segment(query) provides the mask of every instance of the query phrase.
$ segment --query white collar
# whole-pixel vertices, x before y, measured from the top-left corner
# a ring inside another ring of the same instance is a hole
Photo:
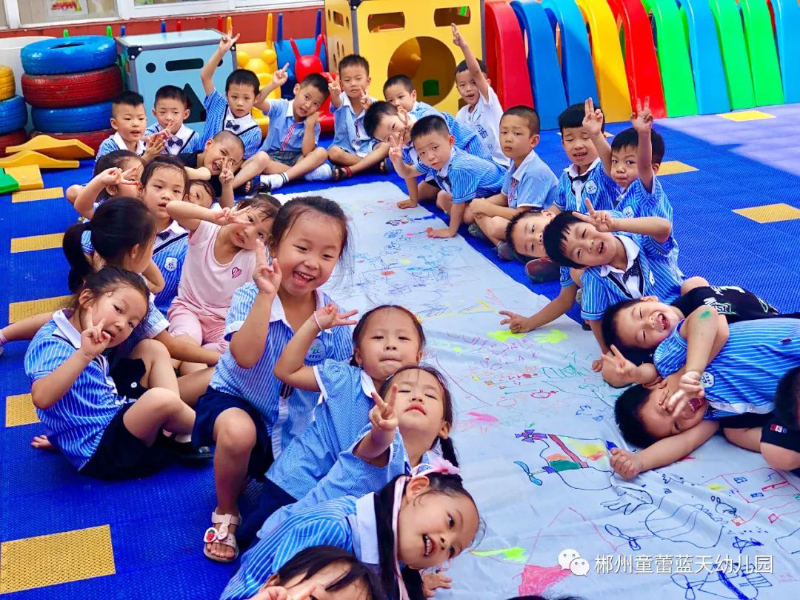
[[[172,220],[169,226],[163,230],[157,233],[162,236],[164,233],[168,232],[173,235],[182,235],[188,231],[180,225],[176,220]]]
[[[66,338],[75,349],[80,349],[81,343],[81,334],[69,321],[69,317],[65,314],[65,310],[58,310],[52,315],[57,328]]]
[[[372,378],[368,376],[366,372],[362,368],[361,377],[361,385],[363,393],[368,397],[372,398],[372,393],[377,391],[375,388]]]
[[[602,162],[598,156],[589,167],[583,174],[579,174],[576,166],[572,163],[566,168],[563,170],[572,178],[586,176]]]
[[[284,309],[280,299],[277,294],[272,304],[270,316],[270,323],[277,321],[282,321],[288,328],[293,329],[286,318]],[[315,290],[314,292],[316,300],[316,306],[315,310],[318,310],[326,305],[324,295],[319,290]],[[328,334],[332,334],[333,328],[322,330]]]
[[[286,109],[284,116],[284,119],[290,119],[293,121],[295,121],[293,110],[293,100],[287,100]]]
[[[121,136],[119,132],[115,132],[115,134],[111,137],[119,149],[124,150],[128,150],[128,146]],[[140,139],[137,143],[135,154],[139,156],[143,155],[145,150],[145,143]]]
[[[513,177],[517,178],[517,173],[520,173],[520,178],[522,175],[521,170],[527,165],[534,161],[538,157],[534,149],[530,149],[532,150],[526,156],[523,160],[518,167],[515,167]],[[513,159],[512,164],[513,166]]]
[[[223,129],[229,131],[231,130],[227,129],[227,123],[231,121],[241,127],[238,131],[230,131],[234,134],[238,135],[244,131],[250,129],[253,125],[257,125],[254,119],[250,113],[241,117],[235,117],[228,105],[224,116]]]
[[[375,493],[370,493],[356,500],[356,519],[357,531],[354,536],[358,542],[354,549],[357,557],[364,563],[370,565],[376,565],[380,564],[380,559],[378,547],[377,521],[375,511]]]
[[[446,163],[442,168],[437,171],[437,175],[441,177],[447,177],[449,171],[449,167],[451,164],[456,152],[455,145],[451,149],[450,157]]]
[[[640,249],[633,239],[624,235],[614,237],[620,240],[625,248],[627,259],[627,265],[625,271],[620,270],[614,267],[610,264],[602,265],[600,268],[600,275],[603,277],[607,277],[610,273],[623,274],[632,267],[635,260],[638,256]]]
[[[340,97],[341,99],[342,106],[347,106],[355,113],[352,106],[352,102],[348,95],[343,92]],[[366,109],[362,109],[362,112],[356,117],[361,118],[366,113]],[[373,103],[377,101],[377,99],[372,97],[368,97]]]

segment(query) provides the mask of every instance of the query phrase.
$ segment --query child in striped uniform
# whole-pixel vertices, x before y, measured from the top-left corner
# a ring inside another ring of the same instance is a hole
[[[353,352],[350,364],[330,359],[312,367],[303,363],[316,339],[320,325],[326,328],[336,325],[328,308],[316,312],[316,319],[308,319],[286,346],[275,366],[274,375],[285,384],[294,388],[322,394],[323,401],[316,406],[313,420],[305,430],[289,444],[267,474],[259,511],[249,519],[245,527],[245,539],[249,538],[277,508],[304,498],[334,465],[340,452],[347,450],[360,436],[360,432],[369,424],[369,413],[373,405],[372,395],[386,379],[402,367],[419,365],[425,340],[421,325],[413,313],[400,306],[382,305],[367,312],[360,320],[352,335]]]
[[[383,87],[383,92],[385,101],[395,107],[398,111],[403,110],[415,119],[418,119],[429,114],[440,114],[439,111],[427,103],[417,100],[417,94],[411,79],[405,75],[400,74],[388,78]]]
[[[158,364],[163,358],[160,353],[143,352],[141,356],[148,365],[142,384],[150,388],[134,402],[120,394],[109,372],[109,363],[103,351],[121,345],[147,314],[149,293],[141,276],[112,266],[89,275],[74,297],[70,308],[55,312],[53,319],[42,327],[32,341],[25,355],[25,370],[31,381],[31,395],[39,418],[46,429],[49,441],[83,474],[102,479],[125,479],[142,477],[156,472],[167,463],[162,428],[181,434],[191,431],[195,417],[194,411],[181,401],[169,363],[166,370]],[[141,260],[150,258],[145,253]]]
[[[300,551],[267,579],[252,600],[312,600],[325,598],[327,600],[381,600],[385,599],[376,575],[350,552],[331,546],[314,546]]]
[[[118,150],[106,154],[96,161],[93,173],[93,179],[85,185],[72,185],[67,190],[66,197],[81,216],[87,219],[91,219],[94,212],[104,201],[111,197],[118,196],[136,197],[138,193],[138,183],[143,173],[144,165],[142,158],[127,150]]]
[[[354,553],[362,562],[377,569],[384,589],[384,597],[404,600],[425,598],[425,592],[420,571],[437,567],[458,556],[472,544],[478,530],[480,519],[475,502],[465,489],[456,468],[442,460],[435,466],[426,470],[420,469],[414,477],[400,476],[388,484],[379,493],[371,493],[359,498],[348,496],[328,501],[295,513],[245,554],[240,567],[223,592],[221,600],[238,600],[252,597],[268,577],[277,571],[293,556],[303,549],[319,545],[332,545]]]
[[[200,148],[200,137],[195,131],[184,124],[184,120],[189,117],[190,113],[187,96],[181,88],[171,85],[164,85],[156,91],[154,107],[152,113],[157,119],[156,123],[146,129],[145,134],[152,135],[164,131],[165,143],[162,153],[173,155],[194,152]]]
[[[116,132],[99,145],[96,155],[96,161],[106,154],[118,150],[128,150],[141,157],[146,164],[160,154],[165,147],[166,135],[161,133],[145,136],[146,124],[147,120],[143,98],[140,94],[130,91],[123,91],[112,100],[112,116],[110,120],[111,128]]]
[[[744,448],[761,452],[767,462],[775,468],[790,470],[800,467],[800,433],[785,435],[787,427],[794,429],[797,425],[784,423],[773,411],[778,383],[786,373],[800,365],[800,320],[775,318],[739,322],[730,325],[728,339],[715,356],[711,348],[714,334],[727,326],[724,318],[703,318],[702,312],[694,323],[681,322],[657,348],[654,357],[656,367],[664,379],[651,390],[640,385],[632,386],[618,398],[615,408],[617,422],[625,440],[646,449],[634,454],[616,448],[611,461],[616,471],[626,477],[675,462],[701,445],[721,427],[729,441]],[[717,313],[712,307],[700,307],[696,312],[704,311],[713,317]]]
[[[308,426],[319,397],[282,384],[273,374],[276,362],[291,339],[308,322],[324,324],[316,314],[324,306],[328,327],[334,322],[345,324],[347,316],[338,314],[330,299],[317,289],[329,279],[347,245],[347,220],[343,211],[335,202],[319,197],[310,196],[292,199],[282,206],[275,218],[270,239],[271,265],[260,242],[252,282],[246,283],[235,292],[226,320],[225,337],[231,344],[218,363],[209,387],[197,404],[198,417],[192,438],[197,447],[216,444],[215,475],[218,505],[212,516],[213,526],[204,537],[204,552],[212,561],[231,562],[239,553],[233,529],[239,524],[237,500],[248,475],[261,479],[274,459],[291,440]],[[343,360],[352,355],[352,345],[345,327],[336,327],[324,332],[320,326],[304,359],[311,365],[321,364],[325,359]]]

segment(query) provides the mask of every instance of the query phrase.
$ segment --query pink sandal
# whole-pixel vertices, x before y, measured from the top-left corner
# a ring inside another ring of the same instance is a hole
[[[241,518],[230,514],[218,515],[215,510],[212,514],[212,523],[220,523],[219,529],[213,526],[207,529],[204,535],[204,553],[206,557],[216,562],[225,563],[230,563],[236,560],[239,554],[239,548],[234,534],[228,532],[229,526],[232,525],[238,526],[241,522]],[[221,543],[234,549],[234,555],[230,558],[226,558],[214,555],[206,545],[213,543]]]

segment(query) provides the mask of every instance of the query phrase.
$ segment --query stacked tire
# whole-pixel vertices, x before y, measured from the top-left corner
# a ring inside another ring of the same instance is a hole
[[[16,95],[15,78],[12,70],[9,66],[0,65],[0,155],[5,155],[6,147],[24,143],[28,138],[25,128],[27,124],[28,116],[27,107],[22,97]]]
[[[96,150],[102,141],[114,133],[109,127],[111,112],[111,100],[123,90],[120,70],[117,64],[117,53],[114,39],[101,36],[76,36],[64,38],[56,38],[33,43],[23,48],[21,52],[21,61],[25,73],[21,79],[22,90],[26,101],[33,107],[31,112],[34,128],[33,136],[43,133],[59,139],[78,139]]]

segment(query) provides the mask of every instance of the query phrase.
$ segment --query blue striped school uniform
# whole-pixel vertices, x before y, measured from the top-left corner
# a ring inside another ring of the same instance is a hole
[[[587,213],[583,199],[588,198],[595,210],[612,210],[617,203],[620,192],[619,186],[605,171],[601,162],[598,157],[584,174],[579,175],[573,163],[563,171],[558,182],[555,205],[562,211],[572,210]]]
[[[355,448],[371,430],[371,425],[367,425],[359,434],[350,447],[340,453],[335,463],[309,492],[295,503],[282,507],[270,516],[258,533],[259,538],[265,537],[293,514],[330,500],[346,496],[361,497],[369,493],[376,493],[398,476],[411,474],[411,466],[399,428],[389,449],[389,457],[386,465],[382,467],[370,464],[355,455]],[[421,458],[421,463],[431,463],[427,452]]]
[[[263,354],[252,368],[246,369],[239,366],[228,349],[220,359],[210,383],[213,389],[242,398],[258,409],[272,438],[273,454],[276,459],[293,438],[302,433],[311,421],[319,394],[296,389],[284,384],[274,376],[273,371],[275,364],[294,333],[286,318],[280,299],[276,297],[273,302],[267,338]],[[306,356],[305,364],[312,366],[322,363],[325,359],[344,360],[352,355],[351,333],[348,328],[338,327],[319,333]],[[234,333],[241,328],[258,294],[258,288],[253,282],[249,282],[235,291],[226,320],[225,337],[229,342]],[[318,289],[316,296],[318,309],[333,301]]]
[[[341,106],[337,109],[331,103],[331,110],[334,116],[334,138],[332,144],[341,148],[352,154],[363,157],[370,153],[376,144],[376,140],[368,135],[364,127],[364,117],[367,110],[362,110],[360,114],[356,115],[352,107],[352,102],[346,94],[341,93]]]
[[[586,268],[582,276],[583,291],[581,317],[586,320],[600,320],[607,309],[621,300],[637,299],[646,296],[655,296],[668,305],[680,296],[680,290],[684,277],[677,265],[670,257],[675,243],[671,235],[664,244],[659,244],[651,236],[624,234],[614,234],[625,246],[629,264],[624,274],[608,265]]]
[[[292,101],[281,99],[270,99],[267,115],[270,119],[268,132],[260,149],[268,153],[272,151],[302,151],[302,143],[305,131],[305,119],[298,121],[294,117]],[[314,136],[315,144],[318,142],[321,130],[318,121],[314,128]]]
[[[371,394],[375,389],[372,379],[361,369],[341,361],[329,359],[314,367],[314,373],[323,398],[314,410],[314,419],[303,432],[292,440],[268,471],[268,478],[296,499],[300,499],[310,492],[334,465],[340,452],[346,450],[358,437],[362,429],[369,424],[369,412],[374,404]]]
[[[273,532],[244,553],[239,570],[234,575],[223,592],[220,600],[243,600],[252,598],[271,575],[275,573],[293,557],[304,549],[321,545],[330,545],[350,552],[367,565],[377,570],[379,563],[377,528],[373,493],[358,499],[348,496],[332,500],[294,513]]]
[[[454,147],[464,151],[469,154],[493,163],[491,152],[480,137],[478,133],[469,125],[457,122],[450,114],[441,112],[431,109],[433,111],[427,113],[437,115],[441,117],[445,120],[450,131],[454,138]],[[421,163],[412,142],[410,142],[403,147],[402,152],[403,161],[417,168],[420,172],[424,172],[425,166]]]
[[[412,108],[408,113],[410,115],[416,120],[418,120],[423,117],[432,114],[439,114],[440,112],[432,106],[424,102],[419,101],[415,101],[415,102]]]
[[[505,174],[501,191],[507,198],[509,208],[517,208],[529,206],[542,208],[554,203],[556,198],[558,181],[551,169],[541,159],[535,151],[531,150],[517,168],[512,161]]]
[[[119,133],[117,132],[103,141],[98,148],[96,155],[95,162],[102,156],[118,150],[128,150],[127,146]],[[138,157],[143,155],[145,151],[145,143],[139,139],[135,153]]]
[[[780,378],[792,368],[800,366],[800,322],[795,319],[774,318],[758,320],[736,322],[729,325],[729,339],[706,368],[702,378],[705,396],[713,410],[706,414],[713,419],[745,413],[770,413],[774,408],[774,397]],[[655,349],[654,363],[660,375],[665,377],[679,370],[686,364],[687,342],[679,333],[683,322]]]
[[[418,168],[422,169],[423,173],[430,175],[441,189],[451,194],[453,203],[462,203],[467,202],[477,197],[484,198],[497,194],[502,188],[504,173],[503,168],[491,161],[479,158],[457,148],[452,147],[450,159],[440,170],[435,170],[421,163]]]
[[[180,129],[166,142],[165,147],[162,153],[174,156],[183,153],[190,153],[201,150],[200,139],[200,135],[190,128],[182,124]],[[164,130],[158,122],[157,122],[146,129],[145,134],[149,136]]]
[[[99,355],[88,364],[62,398],[48,409],[36,409],[37,415],[45,428],[49,439],[66,457],[76,469],[81,470],[95,453],[105,430],[126,400],[117,393],[116,387],[109,374],[109,364],[105,356]],[[57,311],[51,320],[37,332],[27,349],[24,360],[24,368],[32,384],[54,372],[81,347],[81,335],[69,321],[70,314],[64,311]]]
[[[261,143],[261,130],[252,115],[248,114],[242,117],[236,118],[230,110],[226,99],[218,90],[214,89],[211,94],[207,95],[203,102],[206,113],[205,127],[199,143],[200,149],[218,133],[223,130],[231,131],[241,139],[244,145],[244,159],[249,158],[257,152]]]
[[[173,301],[177,295],[183,266],[188,248],[188,232],[174,220],[170,226],[156,235],[153,253],[153,261],[158,267],[165,281],[165,285],[162,291],[155,296],[154,303],[157,309],[162,313],[166,314],[169,310]]]

